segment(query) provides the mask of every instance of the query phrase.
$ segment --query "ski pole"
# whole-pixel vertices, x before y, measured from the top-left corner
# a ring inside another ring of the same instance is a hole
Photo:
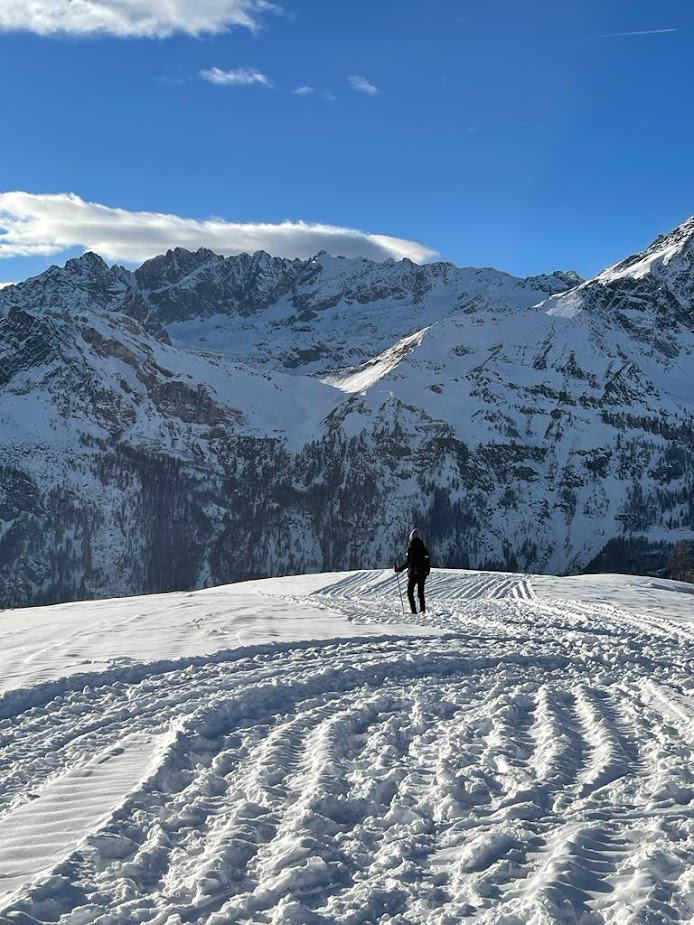
[[[400,583],[399,572],[397,569],[397,566],[395,566],[395,570],[397,581],[401,604],[403,614],[405,613],[404,602]]]

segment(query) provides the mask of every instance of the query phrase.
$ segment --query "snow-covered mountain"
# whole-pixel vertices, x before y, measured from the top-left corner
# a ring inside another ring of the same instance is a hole
[[[262,253],[225,259],[206,250],[168,252],[131,272],[88,254],[0,292],[0,604],[13,605],[95,596],[190,588],[250,577],[384,564],[401,555],[403,536],[414,521],[424,531],[437,564],[569,572],[588,567],[641,570],[662,565],[668,545],[691,535],[694,339],[693,221],[587,283],[569,272],[520,280],[498,271],[317,256],[310,261],[276,259]]]

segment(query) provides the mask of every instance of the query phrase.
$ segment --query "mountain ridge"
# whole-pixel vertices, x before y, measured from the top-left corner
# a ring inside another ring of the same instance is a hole
[[[435,552],[436,564],[564,573],[599,567],[641,571],[662,566],[670,545],[691,536],[694,519],[694,406],[687,387],[694,373],[694,276],[686,272],[691,235],[676,230],[630,260],[637,276],[618,270],[579,282],[571,271],[522,279],[495,270],[318,256],[306,261],[275,258],[261,252],[236,258],[174,249],[131,272],[90,253],[0,292],[0,539],[0,602],[2,606],[190,588],[267,575],[363,567],[390,561],[412,523],[421,527]]]

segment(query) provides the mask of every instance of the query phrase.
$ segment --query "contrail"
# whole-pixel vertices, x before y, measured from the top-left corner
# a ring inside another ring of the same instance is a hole
[[[672,33],[680,30],[677,28],[669,28],[667,29],[648,30],[640,31],[620,32],[616,33],[604,34],[600,36],[604,38],[613,37],[636,36],[661,34],[668,33]]]

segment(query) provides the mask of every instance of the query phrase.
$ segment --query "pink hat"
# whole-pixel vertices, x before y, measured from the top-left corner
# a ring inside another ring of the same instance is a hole
[[[417,538],[421,539],[421,535],[419,530],[416,528],[410,532],[409,536],[409,540],[410,542]]]

